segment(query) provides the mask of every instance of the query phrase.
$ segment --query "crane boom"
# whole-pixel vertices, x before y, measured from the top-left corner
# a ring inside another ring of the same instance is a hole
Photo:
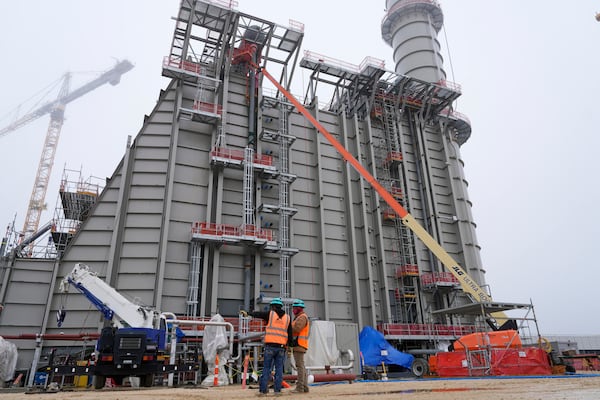
[[[271,75],[263,68],[259,69],[267,79],[273,83],[276,87],[317,130],[322,134],[347,162],[351,164],[354,168],[377,192],[392,209],[400,216],[402,223],[410,229],[429,249],[455,277],[460,283],[463,290],[468,293],[478,302],[491,302],[491,298],[466,272],[435,240],[397,200],[363,167],[357,159],[348,152],[340,142],[336,140],[318,120],[288,91]]]
[[[77,263],[71,272],[65,276],[60,285],[59,290],[64,293],[68,292],[69,285],[73,285],[78,291],[85,295],[88,300],[101,312],[107,320],[111,320],[118,328],[128,327],[141,328],[156,328],[160,313],[152,308],[136,304],[127,299],[115,289],[109,285],[85,264]]]
[[[5,135],[49,113],[61,104],[64,106],[74,100],[94,89],[106,83],[113,85],[118,84],[121,76],[133,68],[133,64],[127,60],[123,60],[110,70],[103,73],[97,78],[91,81],[79,88],[71,92],[64,93],[60,93],[56,100],[48,102],[35,110],[23,116],[0,130],[0,137]]]
[[[47,103],[32,112],[27,114],[0,130],[0,137],[19,128],[28,123],[49,113],[51,117],[37,171],[25,219],[21,240],[27,239],[37,231],[44,206],[44,202],[53,165],[59,138],[64,119],[64,111],[67,104],[106,83],[113,85],[118,84],[121,76],[133,68],[133,64],[127,60],[119,61],[112,69],[103,73],[95,79],[73,91],[69,91],[70,73],[65,74],[59,95],[56,100]]]

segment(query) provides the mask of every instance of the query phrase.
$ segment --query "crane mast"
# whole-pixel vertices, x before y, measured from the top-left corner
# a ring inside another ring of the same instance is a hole
[[[97,78],[71,92],[70,87],[70,72],[64,75],[60,91],[56,100],[47,103],[13,122],[0,130],[0,137],[5,135],[45,115],[50,113],[50,120],[31,195],[21,237],[22,241],[34,234],[38,229],[42,211],[45,207],[44,202],[53,165],[59,138],[64,119],[64,112],[67,104],[86,94],[104,84],[109,83],[114,86],[119,83],[122,75],[133,68],[133,64],[126,60],[122,60],[111,69],[103,73]]]

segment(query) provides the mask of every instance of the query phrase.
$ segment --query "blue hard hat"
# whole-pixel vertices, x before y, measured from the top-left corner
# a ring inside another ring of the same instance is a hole
[[[298,307],[305,308],[305,304],[303,300],[299,299],[295,299],[292,305],[294,307]]]
[[[282,302],[281,298],[277,297],[278,298],[273,298],[270,303],[270,305],[276,305],[283,306],[283,302]]]

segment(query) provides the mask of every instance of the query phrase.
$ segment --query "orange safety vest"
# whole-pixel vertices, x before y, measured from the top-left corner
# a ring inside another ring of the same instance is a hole
[[[302,330],[300,332],[294,333],[294,337],[296,340],[297,345],[303,347],[304,349],[308,349],[309,333],[310,326],[310,322],[306,314],[304,313],[303,312],[300,316],[304,315],[306,319],[306,324]]]
[[[268,324],[265,329],[264,343],[266,344],[270,343],[279,344],[283,346],[287,345],[288,339],[288,327],[290,323],[290,316],[287,314],[285,314],[280,318],[275,311],[271,311]]]

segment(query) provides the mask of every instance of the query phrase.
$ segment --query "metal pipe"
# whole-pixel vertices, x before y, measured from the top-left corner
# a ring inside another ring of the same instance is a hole
[[[314,382],[324,382],[345,381],[349,381],[350,383],[356,379],[357,375],[355,374],[313,374]],[[282,380],[291,381],[297,380],[297,375],[284,375]]]
[[[36,346],[32,363],[30,371],[29,378],[27,383],[27,387],[32,387],[34,382],[35,374],[41,354],[42,348],[42,340],[41,336],[43,336],[39,334],[37,335],[36,336]]]
[[[94,340],[98,339],[100,335],[97,333],[91,333],[87,334],[30,334],[8,335],[2,335],[3,339],[14,340],[38,340],[38,338],[44,340],[55,340],[78,341],[83,341]]]
[[[349,363],[345,365],[334,365],[312,366],[307,366],[304,368],[308,371],[315,370],[321,370],[330,371],[331,369],[335,369],[348,370],[354,368],[354,357],[353,353],[349,348],[348,350],[341,352],[343,353],[347,353],[349,357]],[[295,369],[296,369],[294,363],[292,363],[294,368]]]

